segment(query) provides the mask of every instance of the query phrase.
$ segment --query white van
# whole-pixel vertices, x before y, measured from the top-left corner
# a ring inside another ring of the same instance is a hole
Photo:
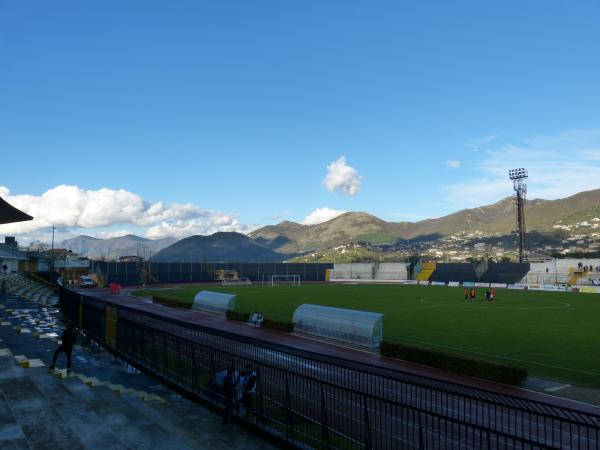
[[[88,276],[84,275],[83,275],[79,277],[79,286],[82,287],[96,287],[96,284],[92,278]]]

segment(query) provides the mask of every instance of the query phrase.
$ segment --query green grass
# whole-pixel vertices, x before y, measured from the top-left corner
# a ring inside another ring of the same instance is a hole
[[[600,334],[597,330],[600,316],[600,295],[559,292],[528,291],[497,289],[495,305],[483,301],[465,304],[461,288],[422,286],[306,284],[301,286],[286,286],[270,287],[254,286],[214,287],[190,286],[176,289],[137,291],[137,295],[157,295],[191,304],[194,296],[201,289],[224,291],[237,294],[237,310],[247,312],[262,310],[267,317],[283,320],[290,320],[296,307],[304,302],[385,313],[384,334],[386,339],[443,351],[448,353],[524,367],[533,375],[578,384],[600,386]],[[483,288],[478,295],[483,296]]]

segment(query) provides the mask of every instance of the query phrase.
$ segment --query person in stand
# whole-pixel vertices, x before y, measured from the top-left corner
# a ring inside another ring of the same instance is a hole
[[[470,295],[471,297],[471,301],[475,301],[476,299],[476,291],[475,287],[472,287]]]
[[[233,404],[237,388],[237,386],[234,367],[227,370],[227,374],[223,380],[223,392],[225,403],[225,408],[224,413],[223,424],[229,425],[231,421],[231,417],[233,408]]]
[[[3,280],[1,285],[0,298],[4,298],[5,297],[7,292],[6,287],[6,275],[8,268],[9,267],[5,264],[2,266],[2,270],[4,275]]]
[[[69,325],[63,332],[61,338],[62,343],[59,346],[54,353],[52,363],[49,367],[51,370],[55,368],[56,361],[60,353],[63,352],[65,353],[67,360],[67,371],[70,373],[71,369],[72,351],[73,347],[77,340],[77,332],[75,327],[73,324],[69,324]]]
[[[253,400],[256,393],[257,375],[253,368],[251,364],[247,364],[241,378],[241,383],[243,387],[242,400],[246,416],[250,417],[254,410],[253,407]]]

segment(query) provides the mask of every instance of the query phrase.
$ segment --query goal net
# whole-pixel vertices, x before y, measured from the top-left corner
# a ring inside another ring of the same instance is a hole
[[[297,274],[288,274],[284,275],[274,275],[268,276],[267,281],[267,285],[272,287],[280,285],[296,285],[300,286],[301,282],[301,275]]]

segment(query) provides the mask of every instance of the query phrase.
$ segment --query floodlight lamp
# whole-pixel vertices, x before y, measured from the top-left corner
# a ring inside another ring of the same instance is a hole
[[[509,178],[512,180],[517,180],[524,179],[528,177],[528,171],[524,168],[520,168],[516,169],[513,169],[509,170]]]

